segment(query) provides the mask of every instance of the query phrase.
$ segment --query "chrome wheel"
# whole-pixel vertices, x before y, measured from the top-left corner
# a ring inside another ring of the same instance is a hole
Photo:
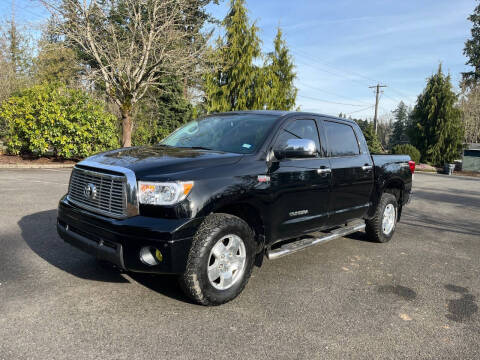
[[[385,235],[389,235],[393,230],[395,225],[396,214],[396,210],[393,204],[388,204],[385,208],[384,210],[382,222],[382,228],[383,232]]]
[[[246,249],[243,241],[238,235],[230,234],[223,237],[213,246],[208,259],[208,267],[207,271],[210,284],[218,290],[225,290],[231,287],[240,279],[241,279],[245,270],[246,258]]]

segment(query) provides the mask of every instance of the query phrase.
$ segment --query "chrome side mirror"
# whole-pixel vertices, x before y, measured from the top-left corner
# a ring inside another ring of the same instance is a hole
[[[317,154],[317,150],[316,145],[314,141],[309,139],[288,139],[286,147],[282,149],[274,150],[274,154],[277,159],[290,158],[304,158],[315,157]]]

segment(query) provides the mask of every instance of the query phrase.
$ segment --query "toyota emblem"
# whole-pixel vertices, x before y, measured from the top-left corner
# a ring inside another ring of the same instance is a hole
[[[92,200],[96,199],[97,193],[97,189],[95,185],[91,183],[89,183],[85,186],[84,191],[84,195],[86,199]]]

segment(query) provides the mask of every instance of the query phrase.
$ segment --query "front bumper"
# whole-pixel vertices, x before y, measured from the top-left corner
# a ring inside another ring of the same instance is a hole
[[[58,209],[57,230],[61,238],[66,242],[102,260],[106,260],[127,271],[151,273],[168,273],[179,274],[184,272],[193,237],[203,219],[199,218],[193,219],[169,219],[149,217],[139,215],[125,219],[114,219],[91,213],[72,204],[65,197],[60,200]],[[161,251],[164,259],[158,265],[149,266],[140,261],[139,254],[141,249],[146,246],[155,247]]]

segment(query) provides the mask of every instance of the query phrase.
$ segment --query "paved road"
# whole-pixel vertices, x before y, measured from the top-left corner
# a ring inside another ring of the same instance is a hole
[[[0,359],[306,359],[387,358],[480,359],[480,316],[478,312],[480,293],[480,180],[415,174],[415,200],[406,210],[393,240],[386,245],[366,242],[362,232],[264,265],[261,269],[256,269],[246,289],[238,299],[221,307],[208,308],[188,303],[172,278],[122,274],[98,264],[93,259],[62,242],[55,232],[56,202],[67,189],[69,170],[0,170]]]

